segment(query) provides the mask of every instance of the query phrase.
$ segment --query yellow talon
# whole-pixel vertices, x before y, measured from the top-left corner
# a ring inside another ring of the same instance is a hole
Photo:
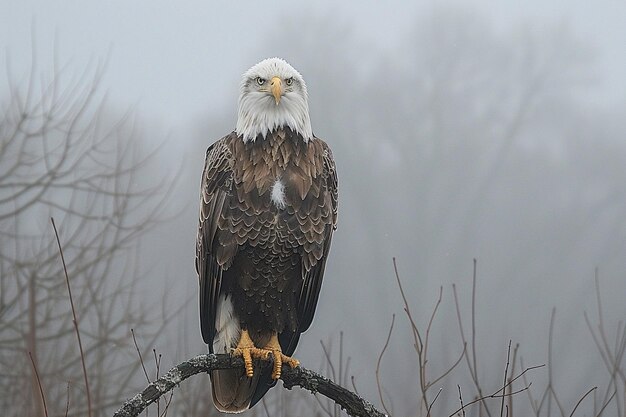
[[[283,363],[287,363],[290,367],[294,368],[299,366],[299,361],[295,359],[283,354],[278,338],[277,333],[273,333],[268,343],[264,348],[264,350],[271,352],[274,360],[273,367],[272,376],[271,374],[272,379],[279,379],[282,373],[282,369]]]
[[[281,375],[282,371],[282,353],[276,350],[272,352],[273,354],[274,362],[273,364],[272,379],[279,379]]]
[[[247,330],[242,330],[240,338],[236,348],[231,352],[235,356],[242,356],[244,362],[246,375],[251,378],[254,374],[253,362],[253,358],[259,358],[263,360],[268,360],[270,353],[273,357],[273,368],[271,377],[275,380],[279,379],[282,373],[282,367],[284,363],[288,364],[292,369],[300,365],[299,361],[282,353],[282,349],[279,342],[277,333],[273,333],[270,339],[264,348],[257,348],[254,344]]]
[[[255,347],[253,342],[247,330],[242,330],[241,336],[236,348],[232,351],[232,355],[237,356],[242,356],[244,362],[246,374],[250,378],[254,376],[253,361],[253,357],[255,357],[266,360],[269,356],[269,352]]]

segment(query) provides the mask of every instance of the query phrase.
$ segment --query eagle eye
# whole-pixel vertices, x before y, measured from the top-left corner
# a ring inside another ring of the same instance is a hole
[[[291,86],[292,85],[294,80],[293,77],[292,77],[285,79],[285,82],[287,86]]]
[[[265,84],[266,83],[266,79],[265,79],[261,77],[257,77],[256,80],[257,84],[261,86]]]

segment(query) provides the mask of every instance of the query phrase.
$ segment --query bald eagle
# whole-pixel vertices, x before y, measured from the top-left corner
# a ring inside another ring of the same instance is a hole
[[[298,366],[299,362],[291,357],[301,334],[309,328],[315,311],[332,237],[337,221],[337,176],[331,150],[325,142],[313,135],[309,116],[307,90],[303,77],[290,65],[279,57],[261,61],[245,72],[241,81],[236,129],[210,146],[207,150],[201,185],[200,215],[197,242],[196,269],[199,276],[200,318],[202,336],[211,353],[229,353],[244,357],[245,369],[218,370],[211,372],[213,401],[217,409],[224,412],[240,412],[253,406],[274,385],[281,374],[282,365]],[[253,358],[269,359],[271,354],[274,367],[255,369]]]

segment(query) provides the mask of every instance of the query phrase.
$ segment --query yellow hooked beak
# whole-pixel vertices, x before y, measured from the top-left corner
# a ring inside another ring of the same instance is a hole
[[[271,92],[275,99],[276,105],[278,105],[280,101],[283,92],[281,79],[278,77],[274,77],[271,79],[270,86]]]

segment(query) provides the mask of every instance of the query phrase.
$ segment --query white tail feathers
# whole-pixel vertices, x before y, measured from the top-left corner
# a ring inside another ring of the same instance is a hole
[[[219,411],[227,413],[236,413],[244,411],[249,408],[252,397],[255,392],[258,380],[257,374],[252,378],[248,378],[242,369],[227,369],[211,371],[212,391],[214,404]],[[230,353],[236,346],[240,337],[241,329],[238,318],[235,316],[232,302],[230,296],[224,295],[219,300],[217,306],[215,327],[216,333],[213,343],[213,352],[218,353]]]
[[[232,301],[228,295],[222,295],[218,302],[217,306],[215,327],[216,329],[216,334],[213,343],[213,351],[216,353],[230,353],[231,348],[235,348],[241,333],[239,322],[235,316]]]

